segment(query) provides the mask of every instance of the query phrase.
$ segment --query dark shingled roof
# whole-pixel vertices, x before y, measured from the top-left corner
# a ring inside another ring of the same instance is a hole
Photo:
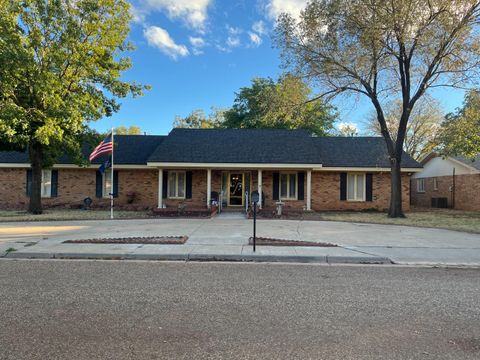
[[[390,164],[387,150],[385,142],[382,137],[318,137],[313,139],[315,140],[317,150],[320,155],[323,167],[384,167],[389,168]],[[403,152],[402,161],[402,167],[415,168],[422,168],[421,164],[414,160],[407,154]]]
[[[262,129],[174,129],[164,141],[149,158],[149,162],[174,162],[197,163],[265,163],[288,164],[321,164],[318,154],[314,151],[312,139],[306,131],[302,130]]]
[[[474,159],[466,158],[462,156],[456,156],[453,158],[469,166],[473,167],[478,170],[480,170],[480,154],[478,154]]]
[[[138,135],[115,135],[115,164],[130,165],[144,165],[148,162],[185,163],[232,163],[293,164],[320,164],[324,167],[389,167],[388,155],[383,138],[377,137],[313,137],[303,130],[263,129],[173,129],[168,136]],[[0,151],[0,163],[29,163],[28,154],[24,152]],[[404,153],[401,167],[420,168],[420,164]],[[73,164],[66,155],[60,158],[58,164]],[[82,153],[87,158],[93,147],[85,145]],[[93,162],[99,164],[104,159],[98,158]]]
[[[116,135],[114,138],[114,164],[130,165],[146,165],[148,157],[162,142],[167,136],[147,135]],[[0,163],[29,163],[28,152],[4,151],[0,153]],[[82,150],[83,155],[86,160],[93,149],[92,146],[85,144]],[[66,154],[60,157],[58,164],[71,164],[73,163]],[[99,165],[105,158],[99,157],[92,162]]]

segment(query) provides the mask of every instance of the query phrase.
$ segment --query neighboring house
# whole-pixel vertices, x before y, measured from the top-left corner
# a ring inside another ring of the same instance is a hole
[[[467,210],[480,211],[480,154],[473,160],[462,157],[443,157],[436,153],[431,153],[421,162],[424,167],[422,171],[417,173],[412,177],[411,194],[411,204],[415,206],[424,207],[447,207],[462,210]]]
[[[224,207],[243,209],[252,190],[258,190],[263,200],[262,208],[274,208],[280,200],[286,208],[305,210],[341,210],[388,209],[390,197],[390,173],[388,157],[383,139],[376,137],[312,137],[304,130],[228,129],[174,129],[166,136],[135,135],[115,136],[114,193],[117,198],[116,206],[130,208],[156,208],[184,206],[190,208],[205,208],[215,201],[221,201]],[[93,207],[108,207],[108,196],[112,187],[109,170],[103,175],[97,170],[102,159],[96,160],[90,167],[82,168],[71,163],[66,156],[51,168],[43,171],[42,192],[44,206],[80,207],[84,198],[89,197],[93,199]],[[31,184],[31,173],[28,162],[28,154],[19,152],[0,152],[0,189],[1,208],[26,208]],[[404,208],[409,209],[410,176],[421,169],[421,165],[404,153],[402,173]],[[127,204],[133,193],[135,197],[132,205]],[[83,154],[87,157],[90,149],[86,149]]]

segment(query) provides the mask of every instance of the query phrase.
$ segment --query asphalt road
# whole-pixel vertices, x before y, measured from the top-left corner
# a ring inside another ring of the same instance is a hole
[[[22,261],[0,260],[0,359],[457,359],[480,359],[480,270],[409,268],[380,266],[372,267],[263,264],[129,262],[125,261]]]

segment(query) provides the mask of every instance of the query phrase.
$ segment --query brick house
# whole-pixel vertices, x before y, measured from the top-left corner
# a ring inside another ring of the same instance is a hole
[[[462,157],[443,157],[436,153],[431,153],[421,162],[424,167],[422,171],[416,173],[412,176],[411,193],[411,204],[420,207],[443,207],[454,208],[459,210],[480,211],[480,154],[473,160]]]
[[[117,207],[135,209],[183,207],[193,209],[206,208],[219,203],[228,208],[243,209],[248,205],[250,192],[257,189],[263,200],[260,206],[264,208],[275,208],[280,201],[286,208],[301,210],[357,210],[372,209],[383,210],[388,208],[390,195],[390,173],[388,157],[383,139],[376,137],[313,137],[303,130],[229,129],[174,129],[166,136],[136,135],[115,136],[114,179],[111,185],[111,172],[99,173],[98,168],[104,159],[95,160],[89,167],[78,167],[64,156],[50,169],[43,170],[42,193],[44,207],[80,207],[86,197],[91,197],[94,207],[108,207],[108,195],[113,187]],[[27,207],[31,178],[27,154],[20,152],[0,152],[0,169],[1,209]],[[421,170],[421,165],[404,154],[402,173],[404,208],[409,209],[410,178],[412,174]],[[84,149],[86,158],[91,149]]]

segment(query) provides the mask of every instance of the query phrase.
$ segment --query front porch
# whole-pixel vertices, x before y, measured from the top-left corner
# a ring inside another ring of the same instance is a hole
[[[259,209],[266,208],[276,208],[279,203],[286,209],[290,208],[305,211],[311,211],[312,169],[304,168],[282,168],[268,169],[230,168],[226,167],[201,169],[195,168],[159,168],[158,173],[158,208],[207,209],[215,207],[221,210],[247,212],[251,204],[251,195],[252,191],[258,191],[261,201],[258,205]]]

